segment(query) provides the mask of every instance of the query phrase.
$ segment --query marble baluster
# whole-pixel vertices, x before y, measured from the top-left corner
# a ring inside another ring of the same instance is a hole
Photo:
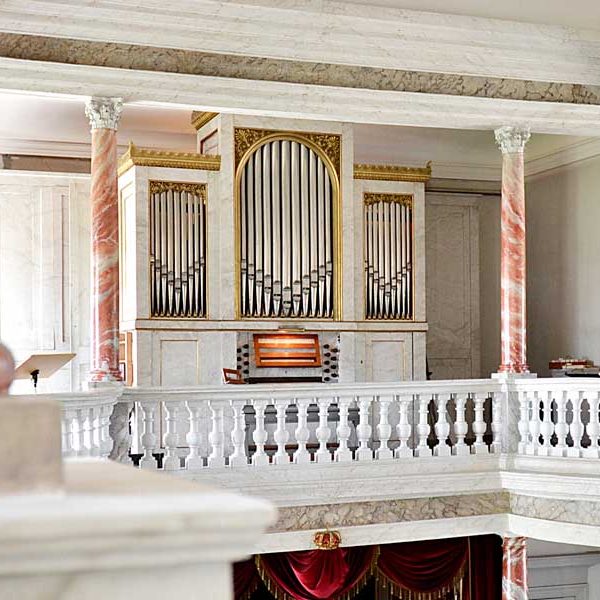
[[[412,406],[413,400],[413,396],[399,396],[399,421],[396,427],[399,440],[399,444],[394,453],[395,457],[404,458],[413,456],[413,451],[408,444],[412,431],[412,427],[409,421],[409,410]]]
[[[91,231],[92,244],[91,255],[92,286],[91,295],[91,372],[90,377],[92,382],[121,381],[118,358],[119,324],[119,254],[117,160],[117,143],[116,132],[122,108],[122,100],[118,98],[92,98],[86,103],[85,111],[90,121],[92,133],[91,182],[91,210],[92,214]]]
[[[528,596],[527,591],[527,574],[526,551],[526,538],[522,537],[511,537],[503,539],[503,566],[502,589],[502,600],[527,600]]]
[[[349,406],[352,401],[352,397],[338,397],[339,417],[339,423],[337,429],[338,447],[334,454],[334,459],[339,462],[352,460],[352,453],[348,446],[348,442],[351,432],[351,431],[348,421]]]
[[[296,402],[298,419],[297,426],[294,433],[297,445],[297,449],[293,457],[294,463],[301,464],[311,463],[311,457],[310,453],[307,449],[307,445],[310,435],[310,431],[308,427],[308,417],[307,413],[310,402],[308,399],[298,399]]]
[[[377,426],[377,430],[379,437],[379,448],[375,451],[375,456],[378,460],[392,458],[394,454],[388,445],[391,436],[392,428],[389,422],[389,407],[394,398],[392,395],[382,395],[378,397],[379,409],[379,416],[380,420]]]
[[[517,373],[529,373],[526,357],[526,245],[524,167],[524,147],[530,136],[529,128],[501,127],[494,132],[503,157],[502,173],[501,244],[501,364],[499,368],[500,372]]]

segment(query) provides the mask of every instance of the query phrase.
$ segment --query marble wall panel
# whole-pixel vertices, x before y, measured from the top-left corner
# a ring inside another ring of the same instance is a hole
[[[76,352],[76,358],[48,380],[41,380],[38,387],[39,391],[74,391],[80,389],[87,376],[89,365],[89,187],[87,176],[72,176],[34,173],[1,173],[0,178],[0,337],[12,350],[18,361],[26,359],[30,354],[44,352]],[[17,381],[12,389],[14,393],[31,393],[31,384],[27,381]]]

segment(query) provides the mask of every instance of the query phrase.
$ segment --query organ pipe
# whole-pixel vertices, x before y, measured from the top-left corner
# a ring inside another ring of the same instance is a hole
[[[206,185],[196,184],[152,181],[150,185],[150,238],[149,242],[150,254],[150,291],[151,313],[152,317],[184,317],[197,318],[206,317]]]
[[[321,157],[307,145],[295,140],[274,140],[261,145],[243,165],[240,177],[240,309],[243,317],[267,318],[331,318],[333,314],[333,265],[334,249],[333,188],[329,173]]]
[[[384,319],[411,320],[413,316],[413,269],[412,264],[413,230],[412,222],[413,201],[411,195],[380,193],[364,193],[364,234],[365,246],[364,257],[365,311],[367,319]]]

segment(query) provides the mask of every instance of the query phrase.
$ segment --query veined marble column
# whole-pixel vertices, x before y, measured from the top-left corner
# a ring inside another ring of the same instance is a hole
[[[119,255],[117,165],[117,151],[116,132],[122,108],[122,100],[118,98],[91,98],[86,104],[85,111],[90,121],[92,138],[91,181],[91,205],[92,209],[91,230],[92,245],[91,252],[92,285],[91,292],[91,370],[90,378],[92,382],[121,381],[118,360],[119,323]]]
[[[498,371],[509,373],[529,373],[526,356],[526,239],[524,173],[524,147],[531,134],[527,128],[503,127],[495,130],[495,136],[503,156],[502,179],[501,234],[501,364]]]
[[[526,552],[526,538],[522,537],[503,538],[503,566],[502,589],[502,600],[527,600],[527,575]]]

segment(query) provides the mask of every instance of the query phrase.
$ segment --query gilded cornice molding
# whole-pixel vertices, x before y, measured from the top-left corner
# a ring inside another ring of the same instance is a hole
[[[363,200],[365,205],[375,204],[380,202],[401,204],[408,207],[413,207],[413,196],[409,194],[381,193],[376,193],[366,192],[363,196]]]
[[[395,181],[416,182],[427,182],[431,177],[431,163],[428,163],[426,167],[409,167],[389,165],[378,165],[354,164],[354,179]]]
[[[134,166],[160,167],[190,169],[214,171],[220,170],[221,160],[220,156],[205,155],[194,153],[166,151],[137,147],[130,142],[128,149],[123,156],[119,159],[118,172],[119,176]]]
[[[245,155],[252,147],[263,139],[272,136],[288,137],[301,142],[306,141],[311,143],[321,150],[326,157],[330,160],[339,177],[340,172],[341,156],[341,136],[336,134],[314,133],[287,131],[268,130],[248,128],[235,128],[234,132],[235,162],[236,169]]]
[[[153,180],[149,182],[149,190],[150,194],[168,192],[168,191],[185,192],[198,196],[202,202],[206,202],[206,192],[207,186],[203,183],[180,182],[166,181],[155,181]]]
[[[191,124],[197,131],[213,119],[218,116],[219,113],[198,111],[193,111],[191,118]]]

